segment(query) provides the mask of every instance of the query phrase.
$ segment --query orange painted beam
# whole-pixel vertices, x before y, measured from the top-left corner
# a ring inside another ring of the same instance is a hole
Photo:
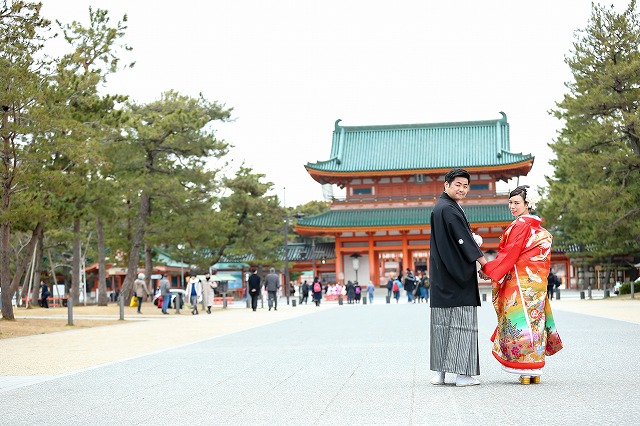
[[[305,166],[307,171],[315,181],[327,180],[327,178],[341,178],[393,176],[410,176],[416,174],[435,175],[440,176],[445,174],[451,170],[451,168],[433,169],[390,170],[388,171],[375,171],[333,172],[323,171]],[[465,169],[471,173],[486,173],[512,171],[514,172],[519,171],[524,175],[528,174],[533,165],[534,159],[506,165],[502,165],[482,167],[468,167]]]

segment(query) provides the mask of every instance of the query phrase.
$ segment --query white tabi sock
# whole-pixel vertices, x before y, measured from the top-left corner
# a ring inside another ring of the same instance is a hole
[[[478,385],[480,384],[480,381],[471,376],[458,374],[456,378],[456,386],[460,387]]]

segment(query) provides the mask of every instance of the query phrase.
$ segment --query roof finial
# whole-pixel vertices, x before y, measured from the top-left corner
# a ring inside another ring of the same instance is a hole
[[[334,129],[335,127],[335,131],[338,131],[340,127],[339,124],[342,120],[341,119],[337,119],[335,122]]]
[[[502,115],[502,117],[501,121],[505,122],[507,121],[507,117],[505,113],[502,111],[498,112]]]

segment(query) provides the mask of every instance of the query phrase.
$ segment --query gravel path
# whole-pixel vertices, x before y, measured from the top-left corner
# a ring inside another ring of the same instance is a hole
[[[293,307],[283,304],[277,312],[259,308],[256,312],[245,308],[219,309],[210,314],[190,315],[189,310],[182,310],[182,314],[162,318],[143,320],[138,316],[125,317],[126,324],[79,329],[56,333],[36,335],[0,340],[0,376],[57,375],[164,350],[296,317],[320,310],[331,309],[338,305],[323,304],[318,308],[311,305]],[[29,361],[34,353],[41,353],[41,362]]]

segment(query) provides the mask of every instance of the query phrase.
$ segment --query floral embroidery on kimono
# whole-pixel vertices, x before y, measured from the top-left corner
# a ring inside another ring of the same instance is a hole
[[[482,270],[492,278],[492,301],[497,314],[498,324],[491,338],[493,344],[492,353],[499,362],[508,367],[518,369],[539,369],[545,366],[545,356],[552,355],[562,349],[562,342],[557,331],[547,296],[547,278],[549,273],[552,238],[551,234],[541,226],[541,219],[536,216],[524,215],[513,221],[503,234],[498,248],[499,252],[496,259],[487,263]]]

